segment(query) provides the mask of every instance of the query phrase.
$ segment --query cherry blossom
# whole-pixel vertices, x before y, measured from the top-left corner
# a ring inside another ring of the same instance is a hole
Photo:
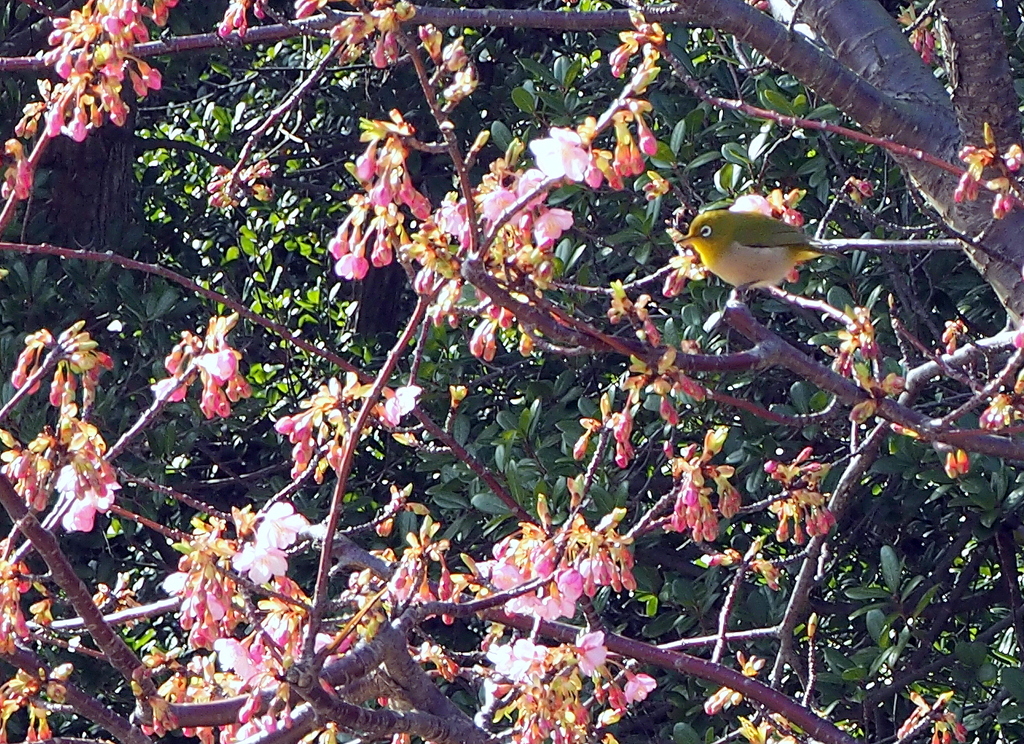
[[[573,214],[567,210],[556,208],[547,210],[534,221],[533,233],[537,243],[537,247],[543,250],[550,248],[563,232],[573,226]]]
[[[576,643],[579,654],[578,660],[580,671],[589,676],[595,674],[607,659],[608,651],[604,644],[604,634],[601,630],[579,636]]]
[[[656,680],[647,674],[635,674],[626,671],[627,682],[624,691],[625,696],[628,702],[632,703],[644,700],[650,692],[654,690],[657,686]]]
[[[309,526],[309,522],[303,515],[296,513],[293,504],[283,502],[279,502],[274,504],[263,513],[262,520],[256,532],[256,543],[271,548],[286,549],[294,543],[299,532]]]
[[[541,672],[544,663],[550,649],[542,645],[538,645],[527,639],[519,639],[509,645],[493,646],[487,651],[487,656],[494,664],[495,671],[515,681],[524,681],[531,675],[535,675]]]
[[[393,426],[397,426],[404,415],[410,412],[415,408],[418,397],[422,390],[418,385],[408,385],[397,389],[389,396],[386,390],[384,394],[387,399],[383,406],[383,417],[385,421]]]
[[[550,137],[536,140],[530,143],[530,149],[534,154],[537,166],[549,178],[568,178],[576,183],[582,181],[590,164],[590,155],[584,148],[580,136],[572,130],[561,128],[551,128]]]
[[[282,576],[288,571],[287,559],[283,550],[258,543],[246,545],[232,560],[232,565],[235,570],[248,575],[249,579],[257,584],[264,584],[273,576]]]

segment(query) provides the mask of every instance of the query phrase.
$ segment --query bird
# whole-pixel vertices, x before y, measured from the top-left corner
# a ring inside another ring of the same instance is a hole
[[[821,255],[812,248],[810,238],[798,228],[760,213],[723,210],[705,211],[694,218],[682,243],[693,247],[706,268],[728,283],[741,288],[776,286],[782,283],[797,264]]]

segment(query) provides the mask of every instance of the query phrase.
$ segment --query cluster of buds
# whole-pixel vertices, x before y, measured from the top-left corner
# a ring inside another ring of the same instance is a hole
[[[25,154],[23,145],[18,139],[10,139],[5,143],[4,154],[14,160],[4,170],[3,184],[0,188],[0,197],[6,200],[13,197],[18,200],[23,200],[28,198],[31,192],[33,177],[32,170],[28,159]]]
[[[355,417],[354,403],[369,394],[370,386],[361,384],[354,373],[347,373],[344,385],[337,378],[332,378],[322,385],[316,394],[300,403],[301,411],[291,416],[280,417],[275,425],[275,429],[288,437],[293,446],[292,450],[293,466],[291,476],[296,479],[309,467],[315,454],[322,448],[326,448],[326,456],[316,463],[314,476],[318,483],[322,482],[328,465],[339,469],[341,462],[343,441],[351,432]]]
[[[941,339],[945,346],[945,354],[952,354],[959,346],[960,340],[968,334],[968,328],[962,319],[958,319],[954,321],[946,321],[943,333]],[[1020,343],[1017,348],[1024,346],[1024,343]]]
[[[273,171],[269,161],[263,159],[249,166],[230,169],[224,166],[217,166],[207,187],[211,206],[219,208],[237,207],[248,195],[259,201],[266,202],[273,198],[273,189],[265,181],[273,177]]]
[[[362,54],[366,41],[377,32],[377,39],[370,58],[375,67],[384,68],[396,62],[399,56],[398,32],[402,23],[411,19],[415,13],[415,7],[403,0],[396,3],[392,0],[375,0],[373,9],[345,19],[331,30],[332,41],[346,43],[339,55],[342,64],[349,64]],[[325,0],[296,0],[296,17],[301,18],[310,15],[326,5]]]
[[[611,323],[616,324],[624,319],[629,320],[636,330],[637,337],[653,346],[661,346],[661,335],[651,319],[648,306],[653,302],[651,296],[647,294],[640,295],[635,302],[628,297],[621,281],[615,280],[610,285],[612,292],[611,300],[607,315]]]
[[[344,384],[334,377],[322,385],[316,394],[300,403],[301,411],[289,416],[283,416],[275,423],[275,430],[288,437],[293,446],[292,452],[293,462],[292,477],[296,478],[303,474],[319,451],[324,450],[324,457],[317,462],[313,477],[321,483],[328,466],[340,471],[344,444],[350,436],[361,436],[360,432],[352,432],[360,403],[371,391],[371,385],[361,383],[356,374],[351,372],[346,375]],[[374,407],[373,414],[381,421],[393,426],[398,425],[403,417],[415,408],[421,389],[415,385],[407,385],[396,389],[386,388],[381,392],[385,400]]]
[[[16,639],[27,639],[30,634],[21,606],[21,595],[28,591],[31,586],[28,567],[21,561],[12,561],[8,559],[10,542],[8,538],[0,541],[0,653],[9,654],[14,651]]]
[[[189,642],[193,648],[212,648],[216,639],[229,637],[234,628],[245,619],[240,607],[236,605],[238,587],[230,572],[231,560],[237,552],[234,542],[222,537],[227,525],[223,519],[211,516],[207,522],[197,517],[192,520],[193,532],[186,542],[179,543],[176,547],[184,555],[179,559],[178,570],[163,581],[163,588],[170,594],[181,597],[182,601],[178,614],[181,627],[189,632]]]
[[[787,464],[771,460],[765,463],[764,469],[774,481],[780,483],[785,494],[768,507],[778,518],[776,537],[781,543],[791,538],[795,544],[803,544],[806,538],[805,533],[813,537],[827,534],[835,524],[835,519],[827,505],[827,494],[821,493],[821,484],[831,468],[828,464],[810,460],[812,449],[808,447],[803,449],[793,461]]]
[[[634,450],[631,440],[635,410],[637,406],[638,396],[636,389],[632,389],[622,411],[613,411],[611,395],[603,395],[600,402],[601,420],[585,417],[579,421],[585,429],[573,447],[574,458],[580,460],[585,456],[592,434],[606,427],[612,432],[616,449],[615,461],[619,467],[625,468],[633,458]]]
[[[266,0],[231,0],[218,27],[218,35],[223,38],[236,31],[240,37],[244,37],[248,29],[248,13],[251,8],[258,19],[263,19],[266,15],[264,7]]]
[[[705,388],[685,374],[675,363],[678,353],[675,348],[668,348],[659,360],[657,370],[651,371],[644,362],[634,361],[630,369],[631,373],[639,373],[629,377],[623,386],[627,389],[637,389],[644,387],[647,393],[656,395],[660,397],[659,413],[663,420],[671,426],[677,426],[680,421],[679,413],[674,402],[674,397],[684,395],[698,401],[704,400],[707,394]],[[694,344],[692,351],[684,346],[684,353],[698,353]]]
[[[514,315],[506,309],[489,303],[482,313],[480,320],[470,339],[469,349],[473,356],[488,362],[493,361],[497,350],[497,331],[510,329],[514,322]]]
[[[833,365],[835,371],[845,376],[851,376],[854,371],[854,366],[857,359],[873,364],[879,359],[879,352],[874,325],[868,309],[863,307],[857,307],[846,311],[846,326],[837,333],[841,343]]]
[[[408,142],[414,138],[415,129],[405,121],[397,110],[390,111],[391,122],[361,119],[361,141],[368,142],[367,150],[348,168],[366,190],[366,194],[355,194],[349,199],[350,211],[327,248],[336,262],[335,271],[341,277],[350,280],[364,279],[371,262],[376,268],[391,264],[397,251],[406,249],[411,241],[405,227],[405,216],[399,209],[404,205],[418,220],[425,220],[431,215],[431,205],[428,199],[413,186],[406,163],[410,153]],[[370,248],[370,260],[365,256]]]
[[[80,419],[76,393],[78,386],[82,387],[83,409],[91,406],[101,372],[113,366],[109,356],[98,350],[97,344],[84,329],[84,321],[79,321],[55,339],[46,329],[29,335],[12,376],[14,387],[33,393],[40,387],[37,373],[44,363],[43,353],[50,350],[54,374],[48,401],[61,412],[56,429],[44,428],[26,448],[11,433],[0,430],[0,440],[8,448],[0,457],[4,461],[3,471],[32,510],[41,511],[47,505],[51,488],[55,488],[62,497],[63,525],[69,531],[92,531],[96,511],[106,512],[112,504],[115,493],[120,488],[112,467],[105,459],[106,444],[96,427]]]
[[[239,369],[238,362],[242,355],[228,344],[226,336],[238,322],[238,314],[211,318],[204,339],[186,331],[182,333],[182,338],[165,360],[164,365],[171,377],[161,380],[152,386],[156,398],[172,401],[184,400],[189,386],[198,377],[202,387],[200,409],[208,419],[230,416],[230,404],[251,396],[251,388]]]
[[[844,194],[857,204],[862,204],[864,200],[874,196],[874,187],[870,182],[851,175],[845,182],[842,189]]]
[[[637,51],[642,51],[645,63],[651,64],[659,58],[658,50],[665,42],[665,35],[660,25],[656,23],[647,23],[640,13],[630,12],[634,30],[620,32],[619,36],[621,44],[609,54],[609,63],[612,73],[616,77],[622,77],[629,60]]]
[[[920,55],[925,65],[932,65],[935,59],[936,47],[936,36],[932,27],[932,18],[930,14],[923,17],[918,17],[915,9],[912,4],[897,17],[897,21],[903,25],[911,28],[909,39],[912,46]]]
[[[996,141],[991,126],[986,122],[983,129],[985,143],[983,147],[968,145],[962,148],[959,154],[960,158],[968,167],[962,176],[954,193],[955,202],[976,200],[982,186],[994,194],[992,209],[993,217],[1002,220],[1019,202],[1019,185],[1015,176],[1024,162],[1024,149],[1016,142],[1001,153]],[[986,179],[983,174],[987,168],[996,168],[997,174],[992,178]]]
[[[49,43],[54,47],[44,57],[64,82],[45,89],[46,106],[31,104],[25,109],[25,117],[19,125],[19,134],[30,137],[35,133],[39,116],[46,110],[46,136],[53,137],[63,133],[78,141],[84,140],[89,130],[97,128],[107,119],[121,127],[127,122],[128,108],[121,94],[126,73],[139,99],[161,87],[161,77],[158,71],[131,53],[135,45],[150,40],[144,19],[149,18],[158,25],[166,23],[168,9],[176,5],[178,0],[156,0],[153,9],[146,8],[136,0],[90,0],[79,10],[75,10],[66,18],[54,18]]]
[[[934,704],[930,706],[918,693],[912,691],[908,694],[916,707],[909,717],[903,723],[897,733],[897,739],[902,740],[908,737],[929,719],[934,721],[933,728],[932,744],[950,744],[954,739],[958,742],[965,742],[967,738],[967,729],[962,723],[958,721],[954,713],[945,709],[954,695],[953,691],[948,691],[939,695]]]
[[[728,434],[728,427],[717,427],[706,432],[703,447],[699,448],[697,444],[690,444],[669,461],[676,494],[669,526],[672,531],[683,532],[690,530],[695,541],[711,541],[717,539],[719,526],[718,516],[728,519],[736,515],[741,505],[740,494],[730,481],[736,470],[729,465],[712,465],[710,461],[721,451]],[[717,509],[712,505],[711,496],[717,492]]]
[[[802,189],[793,189],[784,194],[780,189],[775,189],[766,197],[756,194],[749,194],[739,197],[730,208],[730,211],[759,213],[782,221],[794,227],[801,227],[805,221],[803,215],[796,208],[807,192]]]
[[[10,380],[16,389],[22,389],[43,363],[43,352],[51,350],[56,356],[54,377],[51,383],[49,398],[51,405],[60,409],[63,415],[72,417],[78,414],[75,395],[79,383],[76,377],[80,378],[83,392],[82,405],[86,410],[92,405],[101,371],[113,369],[113,363],[109,355],[98,350],[98,345],[84,329],[85,321],[78,321],[54,339],[51,333],[44,329],[26,337],[24,351],[20,354]],[[39,388],[37,380],[27,392],[34,393]]]
[[[0,740],[6,741],[8,720],[17,710],[26,709],[28,713],[28,729],[25,735],[27,741],[47,741],[54,735],[48,723],[48,714],[53,707],[65,704],[66,684],[74,670],[72,665],[66,663],[56,667],[47,675],[41,668],[36,675],[19,669],[14,676],[0,686],[0,698],[4,703],[0,710]],[[44,693],[48,700],[43,700]]]
[[[704,710],[707,715],[715,715],[723,710],[739,704],[743,701],[744,697],[742,693],[727,687],[722,687],[707,699],[704,705]],[[749,678],[756,678],[761,670],[765,665],[765,660],[755,656],[748,657],[742,652],[737,652],[737,658],[742,675]]]
[[[969,457],[966,451],[959,449],[951,449],[946,455],[944,465],[944,469],[947,476],[952,480],[968,474],[971,466]]]
[[[435,539],[442,526],[426,513],[426,508],[419,504],[413,506],[425,516],[417,533],[409,532],[406,536],[407,546],[389,583],[389,593],[394,605],[404,604],[410,601],[428,602],[432,601],[457,602],[465,589],[472,581],[472,577],[464,574],[452,574],[446,562],[445,555],[451,545],[449,539]],[[439,564],[440,576],[434,588],[428,580],[428,566],[433,563]],[[455,619],[449,616],[444,616],[443,621],[450,625]]]
[[[704,558],[708,567],[717,566],[730,566],[738,564],[746,560],[746,568],[760,576],[771,590],[775,591],[779,589],[779,581],[782,572],[776,564],[764,557],[761,551],[764,538],[760,536],[748,551],[746,559],[737,550],[729,548],[720,553],[712,553]]]

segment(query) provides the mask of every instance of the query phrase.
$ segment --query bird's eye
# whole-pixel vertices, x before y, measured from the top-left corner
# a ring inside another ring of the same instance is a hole
[[[706,238],[711,236],[712,232],[712,227],[709,225],[705,225],[700,228],[699,233],[701,236]]]

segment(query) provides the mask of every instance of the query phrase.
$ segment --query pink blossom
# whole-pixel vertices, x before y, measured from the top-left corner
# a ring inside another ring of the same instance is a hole
[[[350,253],[342,256],[336,263],[335,268],[336,273],[341,277],[348,280],[362,280],[367,274],[369,267],[369,263],[363,255],[358,255]]]
[[[549,178],[559,178],[566,177],[575,182],[582,181],[590,161],[589,153],[583,148],[581,139],[577,133],[571,130],[562,128],[551,128],[550,137],[536,140],[530,143],[530,149],[534,155],[537,166]]]
[[[738,198],[729,209],[729,211],[738,212],[748,212],[759,213],[769,217],[773,216],[773,210],[771,205],[765,197],[754,194],[748,194]]]
[[[503,591],[514,588],[525,582],[525,578],[522,573],[516,566],[503,562],[496,562],[491,570],[490,579],[496,588]]]
[[[583,579],[581,574],[574,569],[567,569],[559,572],[556,582],[557,589],[552,588],[549,595],[539,602],[534,611],[544,619],[553,621],[563,617],[571,618],[576,614],[577,602],[583,593]]]
[[[273,576],[281,576],[287,572],[287,559],[282,550],[257,543],[246,545],[242,551],[233,557],[232,564],[235,570],[247,574],[249,579],[257,584],[264,584]]]
[[[296,513],[292,503],[279,502],[274,504],[263,513],[262,520],[256,532],[256,544],[269,548],[286,549],[294,543],[299,532],[309,526],[309,522],[303,515]]]
[[[237,640],[232,638],[221,638],[214,641],[213,648],[217,653],[221,666],[234,672],[247,682],[261,673],[260,663],[262,660],[251,656],[249,651]]]
[[[222,385],[232,378],[238,371],[238,361],[232,349],[224,349],[220,351],[203,354],[196,361],[197,366],[208,373],[218,385]]]
[[[579,654],[579,668],[584,674],[589,676],[595,674],[598,668],[604,664],[608,655],[608,651],[604,644],[604,634],[601,630],[579,636],[576,643]]]
[[[449,199],[443,203],[438,212],[437,221],[438,227],[443,231],[453,236],[462,246],[468,243],[470,226],[467,217],[466,205],[464,201],[455,202]]]
[[[631,703],[644,700],[650,692],[654,690],[657,686],[657,682],[651,676],[644,674],[633,674],[627,671],[627,681],[624,692],[627,701]]]
[[[421,392],[421,387],[414,385],[409,385],[397,389],[384,404],[384,419],[393,426],[397,426],[404,415],[410,412],[415,408],[418,397]]]
[[[377,158],[376,153],[377,147],[377,143],[373,142],[362,155],[357,158],[356,163],[356,175],[359,180],[364,183],[368,183],[376,172],[377,164]]]
[[[512,645],[492,646],[487,653],[487,657],[493,662],[495,671],[515,681],[522,681],[532,674],[537,674],[542,671],[548,651],[547,647],[535,644],[527,639],[518,639]]]
[[[567,210],[557,208],[553,208],[548,210],[535,220],[533,228],[534,237],[537,242],[537,247],[543,250],[551,247],[564,231],[573,225],[573,214]]]
[[[102,468],[86,473],[79,473],[73,464],[63,466],[58,476],[55,487],[60,495],[71,500],[70,509],[63,515],[62,522],[64,529],[70,532],[75,531],[89,532],[94,528],[95,512],[106,513],[113,503],[115,492],[121,488],[112,475]]]
[[[499,221],[509,207],[515,203],[516,199],[516,195],[513,191],[503,188],[499,188],[482,195],[479,199],[480,207],[480,214],[488,223],[493,224]]]

